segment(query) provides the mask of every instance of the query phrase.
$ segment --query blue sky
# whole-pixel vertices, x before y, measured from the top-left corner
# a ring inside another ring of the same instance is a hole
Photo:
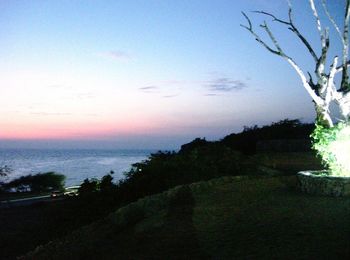
[[[298,118],[308,122],[314,120],[314,110],[310,99],[294,71],[284,60],[267,52],[239,25],[245,21],[240,11],[265,10],[285,19],[288,6],[285,0],[206,0],[170,1],[166,0],[132,1],[0,1],[0,78],[2,111],[0,115],[1,128],[0,137],[0,147],[70,147],[143,148],[174,149],[196,137],[219,139],[232,132],[239,132],[244,125],[266,124],[286,118]],[[284,49],[304,68],[312,71],[312,61],[303,47],[285,27],[269,22]],[[295,23],[315,46],[319,45],[315,24],[307,1],[293,0]],[[329,8],[340,24],[343,1],[329,1]],[[264,17],[249,14],[259,32],[258,25]],[[332,53],[337,53],[336,35],[332,34]]]

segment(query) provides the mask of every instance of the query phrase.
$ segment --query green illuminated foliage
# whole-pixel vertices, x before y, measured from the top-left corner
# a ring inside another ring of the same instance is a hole
[[[329,174],[336,176],[350,176],[350,124],[341,122],[332,127],[326,127],[321,124],[317,124],[315,129],[311,136],[313,143],[313,148],[322,159],[323,163],[329,168]]]

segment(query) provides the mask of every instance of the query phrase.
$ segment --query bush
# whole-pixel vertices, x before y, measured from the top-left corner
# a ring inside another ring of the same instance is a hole
[[[117,185],[113,183],[113,176],[112,178],[113,171],[111,171],[111,173],[106,175],[101,178],[101,180],[93,178],[94,179],[85,179],[84,181],[81,185],[78,192],[82,197],[90,196],[94,194],[105,195],[111,195],[112,192],[115,191],[116,186]]]
[[[65,176],[54,172],[49,172],[45,173],[40,173],[35,175],[31,175],[23,176],[13,180],[10,182],[3,185],[8,189],[14,188],[18,191],[28,190],[32,192],[45,192],[55,190],[64,190],[64,184]]]
[[[99,181],[96,179],[85,179],[83,183],[81,184],[79,189],[78,192],[80,196],[88,196],[94,193],[98,192],[99,188]]]

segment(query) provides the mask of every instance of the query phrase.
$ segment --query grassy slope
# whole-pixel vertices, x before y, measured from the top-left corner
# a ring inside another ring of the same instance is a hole
[[[208,181],[177,187],[166,192],[145,198],[120,209],[106,218],[74,232],[63,240],[52,242],[25,256],[31,259],[48,259],[87,258],[92,259],[145,258],[149,257],[163,259],[167,257],[181,259],[185,257],[198,258],[243,258],[247,257],[260,258],[348,258],[350,254],[350,198],[332,198],[304,195],[295,190],[295,176],[256,178],[225,177]]]

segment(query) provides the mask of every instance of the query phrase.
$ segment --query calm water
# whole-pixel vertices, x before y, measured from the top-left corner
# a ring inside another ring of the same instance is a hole
[[[81,183],[86,178],[99,178],[113,170],[114,172],[114,181],[123,178],[123,173],[131,168],[131,164],[144,160],[154,151],[146,150],[57,150],[21,149],[0,149],[0,165],[7,165],[14,171],[6,178],[9,180],[21,176],[29,174],[34,174],[42,172],[54,171],[66,175],[66,186],[77,185]]]

